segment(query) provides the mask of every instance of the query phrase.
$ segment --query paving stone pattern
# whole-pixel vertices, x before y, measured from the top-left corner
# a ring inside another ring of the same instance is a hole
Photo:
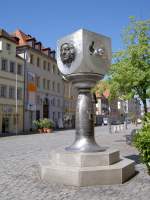
[[[141,164],[138,158],[138,154],[135,148],[126,144],[125,138],[125,134],[131,131],[132,127],[126,131],[122,131],[121,133],[108,133],[108,126],[104,127],[95,127],[96,139],[98,143],[104,146],[111,146],[111,148],[119,149],[122,155],[132,159],[136,160],[136,168],[139,173],[135,177],[129,181],[121,185],[101,186],[79,187],[81,188],[75,187],[56,184],[50,184],[46,182],[40,180],[38,170],[38,165],[39,161],[44,160],[48,158],[48,152],[53,149],[57,148],[61,146],[64,147],[68,145],[73,141],[74,135],[74,130],[59,131],[49,134],[36,134],[32,135],[16,136],[0,138],[0,200],[133,200],[131,199],[140,200],[150,200],[150,178],[147,174],[145,166]]]

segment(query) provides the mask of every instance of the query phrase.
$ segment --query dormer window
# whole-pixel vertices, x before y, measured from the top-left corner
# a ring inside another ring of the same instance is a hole
[[[35,49],[41,50],[41,46],[42,46],[41,42],[36,42],[35,45]]]
[[[50,55],[51,49],[49,48],[43,48],[42,50],[48,57]]]
[[[54,58],[55,58],[56,51],[51,51],[50,54],[51,57]]]
[[[32,47],[35,47],[35,42],[36,42],[35,38],[29,38],[31,39],[27,39],[27,44]]]

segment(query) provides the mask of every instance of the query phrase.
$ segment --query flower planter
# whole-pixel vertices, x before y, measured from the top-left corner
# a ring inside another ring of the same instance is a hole
[[[43,133],[47,133],[47,128],[43,128]]]
[[[47,133],[52,133],[53,131],[53,129],[47,129]]]
[[[36,128],[37,129],[39,133],[51,133],[53,129],[54,125],[53,121],[49,119],[45,118],[44,119],[34,120],[33,123]]]
[[[43,133],[43,129],[38,129],[39,134],[40,133]]]

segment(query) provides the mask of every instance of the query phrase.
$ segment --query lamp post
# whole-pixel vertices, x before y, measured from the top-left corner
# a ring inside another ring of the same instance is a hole
[[[137,124],[138,114],[138,101],[136,97],[135,100],[135,114],[136,118],[135,116],[136,120],[136,126],[137,128]]]
[[[16,130],[16,136],[18,133],[18,91],[17,90],[18,86],[17,73],[17,69],[16,72],[16,82],[15,87],[16,85],[15,90],[16,90],[15,93],[15,103],[16,109],[15,107],[16,113],[16,128],[15,126]]]
[[[111,133],[111,109],[109,101],[108,103],[108,107],[109,111],[108,109],[109,118],[108,123],[109,129],[109,133]]]
[[[124,106],[125,120],[125,129],[128,129],[127,125],[127,121],[128,111],[128,101],[124,101]]]

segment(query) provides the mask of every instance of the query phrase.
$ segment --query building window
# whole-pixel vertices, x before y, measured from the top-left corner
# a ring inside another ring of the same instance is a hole
[[[56,102],[54,97],[53,99],[53,106],[57,105],[56,104],[55,102]]]
[[[39,106],[40,102],[40,96],[38,94],[36,97],[36,102]]]
[[[59,94],[60,90],[60,83],[58,83],[57,86],[57,91]]]
[[[8,67],[8,61],[6,59],[2,59],[2,66],[1,70],[6,71],[7,71]]]
[[[6,50],[10,51],[11,49],[11,45],[8,43],[6,43]]]
[[[18,75],[22,75],[22,65],[20,64],[18,64],[17,69],[17,73]]]
[[[40,77],[36,77],[36,85],[39,89],[40,87]]]
[[[44,61],[43,64],[43,69],[46,70],[46,61]]]
[[[47,80],[47,89],[50,90],[50,80]]]
[[[39,68],[40,64],[40,58],[38,56],[37,61],[37,65]]]
[[[52,85],[52,90],[55,91],[55,82],[53,80]]]
[[[51,105],[54,106],[56,105],[56,101],[55,98],[52,98],[51,101]]]
[[[7,86],[5,85],[1,85],[0,88],[0,96],[6,98],[7,96]]]
[[[15,87],[9,87],[9,98],[14,99],[15,97]]]
[[[50,73],[50,69],[51,65],[52,64],[48,63],[48,70]]]
[[[15,73],[15,63],[14,62],[10,62],[10,71],[11,73]]]
[[[53,112],[53,121],[55,121],[55,112]]]
[[[46,87],[46,79],[43,79],[43,89],[47,88]]]
[[[59,76],[60,74],[59,68],[57,72],[58,74]]]
[[[60,99],[57,99],[57,106],[60,107]]]
[[[34,55],[32,53],[30,56],[30,63],[33,64],[34,64]]]
[[[20,100],[22,99],[22,88],[17,88],[17,99]]]
[[[55,65],[53,65],[52,70],[55,75],[56,70]]]
[[[62,118],[61,117],[61,113],[59,111],[58,113],[58,119]]]

